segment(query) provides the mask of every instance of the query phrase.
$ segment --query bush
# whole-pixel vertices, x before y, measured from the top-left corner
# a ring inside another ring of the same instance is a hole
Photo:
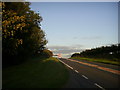
[[[51,51],[47,49],[43,50],[42,54],[43,56],[48,58],[53,56],[53,55],[52,51]]]

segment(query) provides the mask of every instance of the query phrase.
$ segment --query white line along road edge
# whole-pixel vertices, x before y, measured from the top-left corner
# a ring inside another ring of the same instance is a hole
[[[74,68],[70,66],[62,61],[58,58],[58,60],[67,66],[71,69],[72,69]]]
[[[58,58],[57,58],[59,61],[67,66],[71,69],[74,69],[72,67],[62,61]],[[105,89],[96,83],[93,84],[95,85],[103,90],[105,90]],[[84,75],[81,76],[84,77],[85,79],[89,79]],[[80,73],[76,70],[75,71],[76,73]]]

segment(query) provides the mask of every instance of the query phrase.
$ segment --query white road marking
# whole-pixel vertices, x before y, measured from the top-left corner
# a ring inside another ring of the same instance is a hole
[[[72,67],[66,64],[70,69],[74,69]]]
[[[73,69],[73,68],[59,59],[60,63],[61,62],[70,68]],[[103,90],[105,90],[105,89],[96,83],[93,84],[95,85]],[[84,77],[85,79],[89,79],[84,75],[81,76]],[[79,73],[76,69],[75,72]]]
[[[89,66],[97,68],[101,70],[107,71],[112,73],[120,75],[120,71],[118,70],[113,69],[100,66],[99,65],[91,64],[87,62],[78,61],[66,58],[65,59],[70,61],[75,62]]]
[[[75,72],[79,73],[76,69]]]
[[[88,79],[85,75],[81,75],[86,79]]]
[[[95,85],[103,90],[105,90],[105,89],[96,83],[94,83]]]
[[[59,61],[66,65],[67,66],[71,69],[72,69],[74,68],[70,66],[59,59]]]

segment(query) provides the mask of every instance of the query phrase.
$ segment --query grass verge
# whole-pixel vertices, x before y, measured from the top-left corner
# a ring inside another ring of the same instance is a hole
[[[79,57],[71,57],[70,59],[85,60],[86,60],[90,61],[103,63],[108,64],[116,65],[120,65],[120,62],[116,61],[109,60],[105,59],[99,59],[91,58]]]
[[[58,59],[52,57],[47,59],[41,60],[39,57],[35,58],[36,57],[29,59],[29,60],[22,64],[18,65],[5,68],[1,71],[3,71],[2,74],[3,75],[2,86],[3,90],[5,88],[59,88],[63,87],[63,86],[66,82],[68,78],[68,72],[64,65],[58,61]]]

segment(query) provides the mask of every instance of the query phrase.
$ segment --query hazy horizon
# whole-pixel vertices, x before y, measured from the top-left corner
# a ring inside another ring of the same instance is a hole
[[[48,40],[48,44],[46,46],[56,54],[61,53],[63,57],[67,57],[71,55],[71,54],[75,52],[79,52],[86,49],[94,48],[102,46],[104,46],[112,44],[117,44],[118,42],[118,6],[117,2],[55,2],[32,2],[30,6],[32,10],[33,10],[39,13],[43,17],[43,21],[41,23],[41,28],[45,31],[47,40]]]

